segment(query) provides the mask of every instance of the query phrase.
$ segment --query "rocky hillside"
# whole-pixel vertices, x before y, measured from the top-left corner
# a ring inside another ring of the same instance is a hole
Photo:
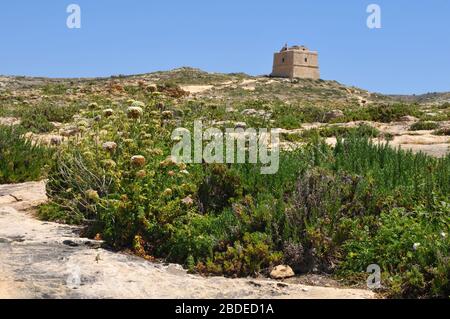
[[[222,98],[235,100],[241,98],[268,99],[277,99],[287,102],[318,102],[326,104],[331,101],[335,102],[365,104],[370,102],[391,101],[400,101],[412,103],[441,103],[450,102],[450,92],[439,93],[435,92],[421,95],[383,95],[355,87],[350,87],[335,81],[299,79],[292,81],[288,79],[273,78],[266,76],[251,76],[244,73],[209,73],[196,68],[185,67],[167,71],[162,71],[137,75],[119,75],[106,78],[56,78],[12,76],[0,76],[0,90],[1,94],[13,93],[17,90],[32,90],[40,87],[53,86],[59,86],[62,91],[66,87],[76,85],[82,87],[96,87],[109,86],[113,84],[126,86],[143,82],[147,84],[165,84],[178,85],[190,92],[192,96],[210,98]]]
[[[420,95],[393,95],[391,96],[392,98],[400,101],[412,103],[429,104],[437,104],[450,103],[450,92],[444,92],[442,93],[435,92],[431,93],[428,93]]]
[[[126,87],[139,84],[172,85],[178,85],[190,93],[192,97],[233,100],[248,99],[278,100],[288,102],[317,103],[327,105],[332,101],[335,108],[338,103],[364,104],[376,101],[388,101],[392,98],[354,87],[348,87],[335,81],[316,80],[294,80],[265,77],[255,77],[240,73],[232,74],[210,73],[191,68],[180,68],[171,71],[157,72],[147,74],[127,76],[115,76],[108,78],[71,79],[53,79],[37,77],[0,77],[0,92],[4,98],[6,96],[27,98],[27,94],[32,98],[38,89],[51,89],[60,93],[70,93],[74,91],[74,86],[82,91],[90,90],[98,91],[116,86]]]

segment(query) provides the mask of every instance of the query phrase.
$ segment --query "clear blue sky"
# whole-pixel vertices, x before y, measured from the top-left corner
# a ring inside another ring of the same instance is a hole
[[[421,93],[437,91],[450,91],[450,0],[344,0],[340,1],[322,0],[295,0],[273,1],[255,0],[225,1],[203,0],[178,1],[172,0],[41,0],[37,1],[15,0],[0,2],[0,74],[59,77],[102,76],[142,73],[184,66],[190,66],[217,72],[244,72],[254,75],[270,73],[273,53],[285,43],[302,44],[319,51],[322,77],[384,93]],[[366,25],[366,7],[372,3],[380,4],[382,11],[382,30],[369,30]],[[82,29],[75,30],[66,28],[66,7],[72,3],[80,4],[82,11]]]

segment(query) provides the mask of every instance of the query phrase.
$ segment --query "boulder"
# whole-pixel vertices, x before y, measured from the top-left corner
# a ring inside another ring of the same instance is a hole
[[[282,279],[289,278],[295,276],[295,274],[291,267],[284,265],[281,265],[277,266],[271,271],[270,276],[271,278],[276,279]]]
[[[331,120],[339,118],[344,116],[344,113],[340,110],[334,110],[327,112],[325,115],[325,119],[327,122]]]
[[[415,122],[419,120],[419,119],[413,116],[412,116],[406,115],[408,116],[404,116],[400,118],[400,121],[403,122]]]
[[[10,126],[11,125],[17,125],[21,123],[20,119],[12,117],[0,117],[0,125]]]
[[[241,112],[242,115],[253,116],[258,114],[258,111],[254,109],[246,109]]]
[[[72,126],[64,129],[62,129],[60,134],[65,137],[75,136],[76,135],[80,133],[80,129],[78,127]]]
[[[63,140],[64,139],[60,136],[52,136],[50,139],[50,145],[52,145],[57,146],[62,144]]]

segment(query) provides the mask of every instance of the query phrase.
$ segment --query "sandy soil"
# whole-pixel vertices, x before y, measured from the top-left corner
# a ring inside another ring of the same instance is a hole
[[[181,89],[188,92],[192,94],[195,94],[210,90],[211,89],[215,86],[212,85],[190,85],[186,86],[181,86]]]
[[[10,125],[16,125],[20,124],[20,119],[13,117],[0,117],[0,125],[5,125],[9,126]]]
[[[0,186],[0,298],[181,298],[303,298],[374,298],[374,294],[367,290],[333,288],[329,287],[313,287],[300,284],[284,283],[262,279],[232,279],[220,277],[207,278],[188,274],[180,265],[153,263],[130,255],[114,252],[101,248],[101,242],[80,238],[77,234],[79,228],[70,226],[38,221],[33,216],[31,208],[46,200],[44,182]]]

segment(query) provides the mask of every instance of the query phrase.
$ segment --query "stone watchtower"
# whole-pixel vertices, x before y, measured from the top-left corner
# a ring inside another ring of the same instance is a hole
[[[320,77],[318,58],[318,53],[314,51],[310,51],[304,46],[297,46],[287,47],[287,45],[282,48],[280,52],[274,54],[273,70],[271,76],[275,77],[294,78],[302,78],[319,79]]]

